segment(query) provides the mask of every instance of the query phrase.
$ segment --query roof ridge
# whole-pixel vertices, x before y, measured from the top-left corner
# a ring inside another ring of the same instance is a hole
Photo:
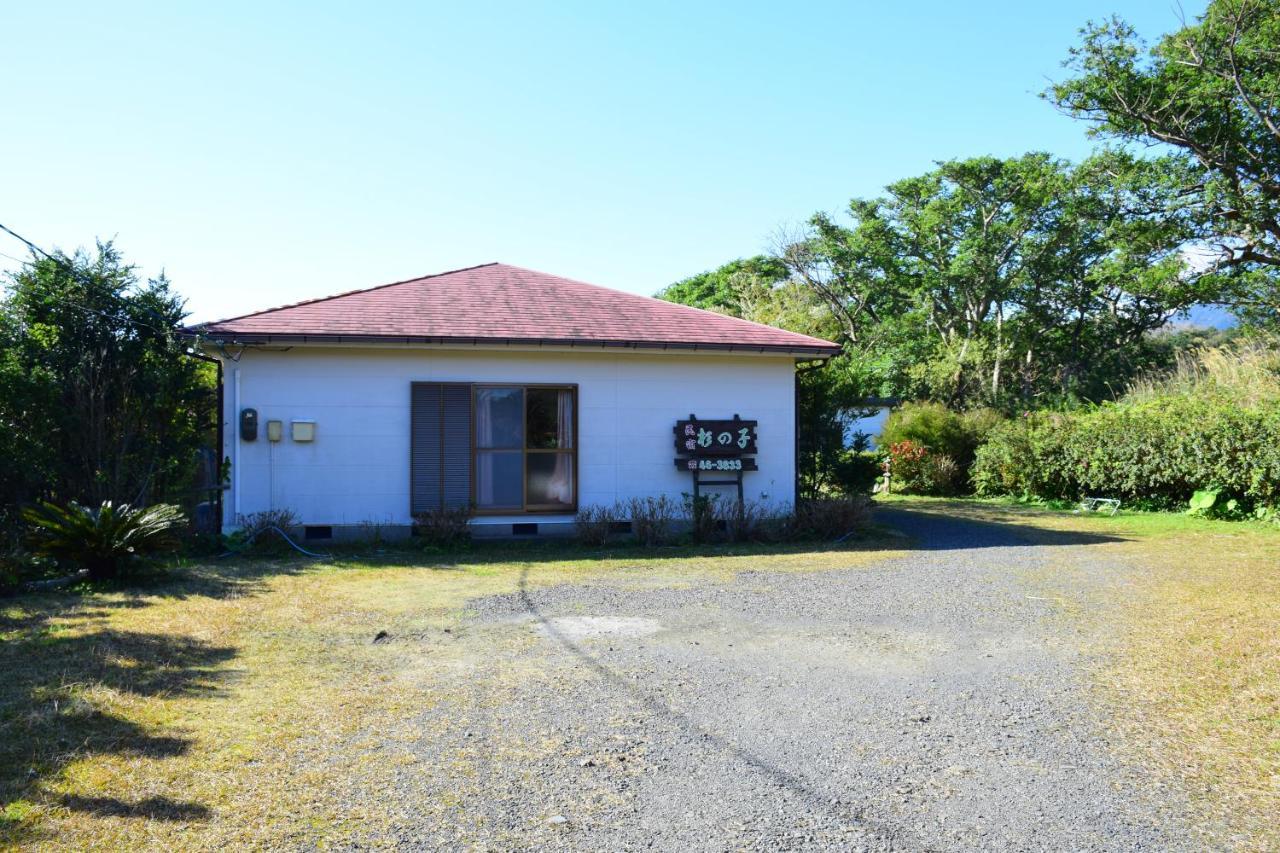
[[[714,317],[736,321],[772,331],[782,331],[812,340],[828,344],[833,343],[807,334],[796,332],[756,321],[699,307],[671,301],[652,296],[624,291],[592,283],[514,265],[508,264],[498,264],[504,266],[522,270],[542,275],[550,275],[563,280],[594,289],[624,295],[654,302],[667,306],[678,306],[682,308],[703,313]]]
[[[363,288],[359,288],[326,296],[313,298],[250,312],[244,314],[196,324],[193,328],[212,326],[298,307],[327,301],[357,294],[365,293],[410,283],[490,266],[504,265],[496,261],[464,267]]]

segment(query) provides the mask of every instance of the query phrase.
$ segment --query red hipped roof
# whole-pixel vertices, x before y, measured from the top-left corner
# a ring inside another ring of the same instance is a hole
[[[504,264],[493,263],[336,295],[191,327],[189,331],[222,341],[259,342],[369,342],[504,344],[769,351],[821,358],[839,352],[838,344],[736,318]]]

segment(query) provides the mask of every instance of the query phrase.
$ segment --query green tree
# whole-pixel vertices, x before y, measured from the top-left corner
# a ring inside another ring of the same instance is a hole
[[[926,362],[916,361],[909,377],[898,381],[924,385],[923,392],[960,405],[975,395],[975,383],[985,361],[1000,362],[1008,345],[1003,338],[1008,309],[1029,261],[1030,237],[1039,228],[1062,181],[1062,166],[1044,153],[1006,160],[987,157],[941,163],[935,171],[891,184],[880,199],[853,199],[848,208],[853,227],[843,226],[822,213],[812,217],[809,237],[788,246],[782,254],[793,274],[824,298],[840,322],[855,351],[874,351],[921,330],[932,340],[933,357]]]
[[[777,259],[761,255],[749,258],[734,260],[714,270],[701,273],[671,284],[657,295],[660,299],[723,313],[737,314],[744,293],[770,287],[786,280],[788,276],[787,268]]]
[[[1212,283],[1191,274],[1183,250],[1195,227],[1185,214],[1170,205],[1171,186],[1180,166],[1169,158],[1142,160],[1120,151],[1104,151],[1073,167],[1064,167],[1063,180],[1040,228],[1030,236],[1032,259],[1014,296],[1016,355],[1022,362],[1018,374],[1023,398],[1044,393],[1094,401],[1104,398],[1131,376],[1161,364],[1163,350],[1152,343],[1151,335],[1191,305],[1212,301],[1218,294]],[[993,375],[993,401],[997,384]]]
[[[183,304],[163,276],[143,283],[111,243],[99,243],[96,252],[36,258],[11,277],[6,296],[0,304],[0,490],[0,507],[11,517],[16,505],[39,498],[99,505],[104,499],[139,505],[180,496],[193,475],[195,453],[205,437],[213,390],[211,366],[191,359],[178,332],[184,315]]]
[[[1065,65],[1074,75],[1044,93],[1065,112],[1091,122],[1094,134],[1138,144],[1161,144],[1175,151],[1182,170],[1172,198],[1193,214],[1208,273],[1222,289],[1223,299],[1247,315],[1274,323],[1280,320],[1280,0],[1214,0],[1198,20],[1167,35],[1149,50],[1131,26],[1118,18],[1087,25]]]
[[[849,226],[820,213],[811,219],[809,232],[785,246],[780,255],[795,278],[827,303],[854,355],[880,372],[882,394],[938,400],[957,407],[1012,404],[1047,395],[1096,397],[1105,390],[1105,380],[1149,366],[1144,337],[1180,310],[1203,299],[1204,287],[1185,281],[1181,247],[1188,223],[1165,214],[1169,163],[1138,161],[1120,152],[1107,152],[1076,167],[1039,152],[1008,159],[980,158],[942,163],[931,173],[893,183],[882,198],[852,200]]]

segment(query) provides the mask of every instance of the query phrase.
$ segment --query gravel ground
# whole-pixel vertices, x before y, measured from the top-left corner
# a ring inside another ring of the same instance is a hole
[[[1079,632],[1033,579],[1047,567],[1069,564],[1073,582],[1107,590],[1121,575],[1082,534],[1058,534],[1051,544],[1031,544],[1012,528],[894,510],[880,516],[922,544],[907,557],[849,571],[741,574],[731,582],[644,589],[604,580],[478,600],[461,641],[474,649],[463,665],[430,675],[452,686],[433,707],[376,736],[413,756],[377,796],[394,801],[396,818],[374,842],[410,848],[607,850],[1175,850],[1185,847],[1175,807],[1153,805],[1170,799],[1112,756],[1105,719],[1087,702],[1084,685],[1091,658]]]

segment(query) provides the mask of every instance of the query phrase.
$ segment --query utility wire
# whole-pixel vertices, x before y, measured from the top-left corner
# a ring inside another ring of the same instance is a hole
[[[158,327],[134,318],[112,315],[85,305],[79,304],[51,293],[45,293],[46,296],[66,306],[117,322],[122,322],[149,329],[163,336],[167,336],[173,330]],[[75,278],[79,279],[83,276],[75,266],[64,259],[51,254],[6,226],[0,223],[0,229],[26,245],[32,252],[40,255],[58,265]],[[14,260],[20,260],[7,255],[3,256]],[[21,260],[22,264],[30,261]]]
[[[53,256],[35,244],[15,232],[11,229],[0,223],[0,229],[9,234],[24,244],[34,252],[38,253],[51,260],[54,260]]]

